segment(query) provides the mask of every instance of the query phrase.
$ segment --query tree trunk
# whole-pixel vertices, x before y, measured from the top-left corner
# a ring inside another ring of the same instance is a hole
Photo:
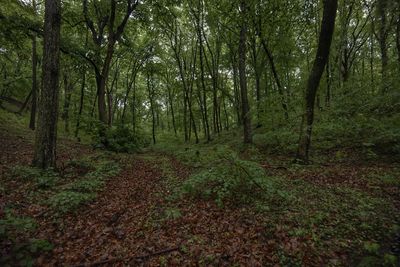
[[[64,128],[66,133],[68,134],[69,132],[69,111],[72,93],[73,89],[73,85],[71,81],[67,75],[69,74],[67,73],[69,72],[65,71],[64,78],[64,103],[62,116],[61,116],[64,121]]]
[[[23,114],[22,113],[25,109],[27,107],[28,103],[32,96],[32,90],[30,90],[30,91],[26,98],[25,97],[25,102],[24,100],[23,104],[18,112],[19,114]]]
[[[330,107],[331,95],[331,84],[330,69],[330,65],[329,56],[327,61],[326,68],[326,84],[327,84],[325,100],[325,105],[326,107]]]
[[[153,144],[156,144],[156,136],[155,132],[156,124],[156,117],[154,107],[154,91],[153,78],[153,74],[151,70],[148,70],[147,77],[147,86],[149,99],[150,103],[150,107],[152,116],[152,132]]]
[[[271,68],[278,90],[278,92],[281,98],[281,104],[284,111],[284,115],[286,120],[288,120],[289,116],[288,113],[288,109],[284,94],[283,88],[280,81],[276,68],[274,59],[270,50],[269,50],[265,40],[261,37],[260,37],[262,45],[267,55],[268,59],[270,63]]]
[[[79,109],[77,117],[77,120],[75,132],[75,136],[77,139],[79,135],[80,123],[83,109],[84,101],[84,95],[86,83],[86,69],[84,69],[82,73],[82,78],[80,96]]]
[[[249,105],[248,101],[247,88],[246,65],[246,54],[247,50],[246,46],[247,24],[246,22],[247,18],[247,13],[246,0],[241,0],[240,5],[242,25],[241,26],[239,46],[239,73],[240,87],[242,103],[242,115],[244,130],[244,143],[252,143],[251,126],[251,117]]]
[[[387,80],[388,58],[388,53],[387,36],[388,38],[387,29],[387,19],[386,15],[387,5],[387,0],[378,0],[377,4],[377,8],[380,21],[379,38],[379,42],[381,57],[381,67],[382,89],[382,93],[385,93],[387,90]]]
[[[32,38],[32,97],[31,106],[30,119],[29,128],[35,131],[36,117],[37,95],[37,46],[36,35],[34,34]],[[33,0],[32,4],[35,11],[36,11],[36,5],[35,0]]]
[[[308,163],[309,159],[309,149],[311,141],[312,128],[313,124],[315,99],[320,80],[326,64],[328,60],[334,29],[337,6],[337,0],[324,0],[323,16],[319,38],[317,54],[310,74],[308,80],[305,99],[306,100],[305,111],[303,118],[301,129],[297,154],[297,159],[301,162]]]
[[[170,107],[171,115],[172,119],[172,123],[175,136],[177,136],[177,131],[176,126],[175,115],[173,105],[173,100],[170,86],[171,85],[167,84],[168,96],[168,100]]]
[[[59,85],[59,59],[60,37],[61,15],[61,0],[45,0],[45,7],[44,38],[43,42],[44,46],[43,53],[43,86],[40,99],[38,117],[38,126],[36,131],[33,162],[34,166],[45,169],[52,167],[56,167],[56,147],[57,131],[58,109]]]
[[[254,35],[251,42],[252,57],[253,63],[253,67],[255,79],[255,88],[256,98],[257,118],[257,128],[262,126],[261,125],[261,108],[260,104],[261,100],[260,83],[261,79],[260,71],[258,67],[258,62],[257,43],[256,38]]]
[[[238,71],[236,62],[236,58],[232,50],[231,52],[231,60],[233,75],[234,95],[235,102],[234,104],[236,113],[237,121],[237,125],[238,127],[242,125],[241,106],[240,91],[238,87]]]
[[[397,53],[399,66],[400,68],[400,0],[398,0],[397,3],[397,17],[396,34],[396,41]]]

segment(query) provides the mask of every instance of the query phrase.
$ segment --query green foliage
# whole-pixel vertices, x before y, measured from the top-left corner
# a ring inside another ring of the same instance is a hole
[[[67,186],[67,190],[69,190],[84,193],[88,193],[97,191],[98,189],[102,187],[104,183],[102,180],[94,178],[88,178],[90,179],[79,180],[75,182],[70,184]]]
[[[0,237],[3,238],[8,238],[15,239],[18,237],[18,233],[23,232],[30,232],[36,229],[36,225],[35,221],[30,218],[18,217],[12,216],[14,215],[10,212],[6,212],[6,214],[5,218],[0,220]]]
[[[379,252],[380,247],[379,244],[372,242],[365,242],[364,244],[364,248],[368,253],[373,254],[378,254]]]
[[[165,218],[168,220],[172,220],[180,218],[182,215],[179,209],[175,208],[166,208],[164,214],[165,212]]]
[[[104,184],[106,178],[116,175],[120,170],[118,164],[113,161],[100,159],[96,162],[89,163],[85,160],[79,161],[73,161],[77,164],[95,168],[96,169],[88,173],[82,178],[64,186],[64,189],[51,197],[46,201],[52,210],[59,214],[64,214],[72,211],[76,211],[78,207],[91,201],[96,198],[96,193]]]
[[[0,245],[4,250],[2,253],[0,260],[0,265],[5,266],[15,266],[16,263],[20,266],[33,266],[33,259],[37,256],[52,249],[52,245],[46,240],[32,239],[28,237],[30,233],[34,232],[37,226],[35,221],[33,219],[25,217],[16,217],[9,211],[7,211],[4,219],[0,219]]]
[[[48,199],[47,202],[51,209],[55,211],[60,214],[64,214],[72,211],[76,211],[78,207],[93,200],[94,199],[96,195],[93,193],[85,193],[70,191],[61,191]]]
[[[279,153],[281,154],[286,153],[290,153],[295,151],[297,147],[298,138],[298,134],[289,128],[285,127],[280,127],[275,129],[271,129],[263,133],[255,134],[253,138],[253,143],[263,149],[265,149],[273,153]]]
[[[140,150],[140,148],[149,145],[149,139],[144,138],[140,135],[134,133],[129,127],[122,124],[118,124],[117,126],[110,127],[106,127],[101,125],[97,127],[97,130],[94,136],[93,136],[96,146],[104,147],[106,149],[111,151],[118,152],[132,153]]]
[[[193,175],[183,183],[181,190],[183,195],[200,198],[211,199],[215,200],[220,207],[229,202],[242,203],[242,204],[252,202],[257,199],[266,197],[270,198],[274,197],[276,190],[273,180],[265,175],[263,168],[256,163],[251,161],[241,160],[234,152],[227,150],[219,150],[220,159],[213,164],[216,164],[208,169]]]
[[[11,173],[12,177],[18,177],[28,182],[34,182],[38,189],[47,189],[55,186],[59,180],[59,178],[58,174],[51,169],[45,170],[44,170],[37,168],[26,166],[17,166],[13,168]]]

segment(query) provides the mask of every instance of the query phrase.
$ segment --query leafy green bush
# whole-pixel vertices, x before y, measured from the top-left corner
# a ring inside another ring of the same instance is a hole
[[[97,196],[93,193],[85,193],[70,191],[61,191],[48,199],[47,202],[51,209],[58,213],[63,214],[73,211],[77,211],[75,210],[81,205],[87,203],[91,201]]]
[[[220,159],[214,163],[215,165],[192,176],[182,184],[181,194],[197,198],[211,199],[215,200],[218,205],[222,206],[226,203],[230,202],[241,203],[248,203],[260,198],[271,198],[275,197],[276,187],[273,180],[266,176],[263,168],[254,162],[239,159],[236,153],[225,151],[220,154]]]
[[[102,147],[106,149],[111,151],[118,152],[132,153],[138,151],[142,147],[146,146],[150,144],[149,140],[145,138],[140,134],[136,134],[128,127],[124,125],[120,124],[112,127],[106,127],[101,125],[97,127],[97,131],[92,133],[94,141],[97,146]]]

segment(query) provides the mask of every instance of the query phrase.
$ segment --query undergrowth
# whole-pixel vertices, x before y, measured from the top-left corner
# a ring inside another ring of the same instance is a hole
[[[0,266],[32,266],[36,257],[51,250],[52,246],[48,241],[40,239],[31,238],[30,234],[34,232],[37,226],[36,222],[32,218],[15,216],[11,210],[7,210],[3,219],[0,219],[0,247],[2,248],[0,256]]]

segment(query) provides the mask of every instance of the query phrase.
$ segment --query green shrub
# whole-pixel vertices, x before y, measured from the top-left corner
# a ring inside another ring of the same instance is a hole
[[[226,203],[230,202],[241,203],[248,203],[260,198],[270,198],[274,196],[276,191],[273,180],[266,176],[263,168],[254,162],[239,159],[235,153],[225,151],[220,155],[220,159],[214,163],[215,165],[192,176],[182,184],[181,194],[197,198],[211,199],[215,200],[218,205],[222,206]]]
[[[297,147],[298,139],[298,134],[294,131],[287,128],[280,128],[268,130],[266,133],[258,134],[254,134],[253,141],[255,145],[263,149],[265,149],[273,153],[290,153],[295,151]]]
[[[67,188],[69,190],[84,193],[88,193],[97,191],[104,183],[103,181],[99,179],[92,178],[90,179],[79,180],[75,182],[68,185]]]
[[[140,134],[136,134],[128,127],[124,125],[120,124],[112,127],[107,127],[100,125],[96,128],[97,130],[92,135],[96,146],[104,148],[111,151],[118,152],[132,153],[138,151],[142,147],[146,146],[150,144],[149,140],[145,138]]]
[[[51,209],[55,211],[57,213],[64,214],[72,211],[76,211],[76,210],[80,205],[85,204],[91,201],[97,196],[93,193],[86,193],[70,191],[61,191],[48,199],[47,202]]]
[[[45,170],[40,169],[38,168],[26,166],[16,166],[16,167],[12,169],[12,174],[10,174],[14,177],[18,177],[25,181],[30,181],[35,183],[37,187],[41,189],[45,189],[50,188],[56,185],[59,180],[59,178],[58,174],[51,169]]]
[[[0,259],[0,266],[32,266],[35,257],[43,253],[52,249],[52,245],[46,240],[32,239],[28,237],[33,233],[37,226],[35,221],[33,219],[25,217],[16,217],[9,211],[7,211],[5,218],[0,220],[0,245],[2,252]]]
[[[34,220],[30,218],[18,217],[13,216],[10,212],[6,212],[6,214],[5,219],[1,219],[0,222],[0,237],[1,239],[6,238],[15,239],[17,238],[19,233],[22,232],[30,232],[36,229],[36,224]]]

